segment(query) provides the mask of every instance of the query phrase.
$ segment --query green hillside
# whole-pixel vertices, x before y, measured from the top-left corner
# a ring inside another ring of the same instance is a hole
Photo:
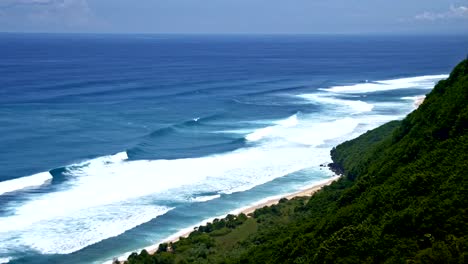
[[[158,254],[148,255],[145,251],[140,254],[132,254],[127,263],[468,263],[468,61],[464,60],[455,68],[448,79],[438,83],[420,107],[401,121],[393,121],[334,148],[331,153],[335,168],[341,168],[345,173],[344,177],[309,198],[284,199],[277,205],[257,210],[252,217],[232,216],[199,228],[187,238],[170,245],[161,245]]]

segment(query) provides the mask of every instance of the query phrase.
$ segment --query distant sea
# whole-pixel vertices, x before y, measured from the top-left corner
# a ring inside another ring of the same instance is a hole
[[[297,191],[325,180],[333,175],[319,164],[330,162],[329,151],[333,146],[391,120],[400,119],[413,110],[415,100],[428,92],[438,80],[445,78],[454,65],[467,56],[468,36],[266,36],[114,35],[17,34],[0,34],[0,263],[100,263],[156,243],[183,229],[213,217],[221,216],[269,197]]]

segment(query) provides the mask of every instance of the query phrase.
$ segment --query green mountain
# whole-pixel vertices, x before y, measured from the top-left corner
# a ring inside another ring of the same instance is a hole
[[[401,121],[393,121],[338,146],[332,150],[333,168],[343,170],[345,174],[341,179],[308,198],[283,199],[278,205],[259,209],[250,218],[244,215],[228,217],[199,228],[188,237],[170,245],[161,245],[157,254],[151,256],[145,251],[130,256],[127,263],[468,263],[468,61],[464,60],[454,69],[449,78],[438,83],[420,107]]]

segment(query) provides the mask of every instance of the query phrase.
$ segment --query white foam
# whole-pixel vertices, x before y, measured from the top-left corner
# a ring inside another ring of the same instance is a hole
[[[293,127],[297,125],[298,123],[298,119],[297,114],[295,114],[285,119],[274,122],[277,124],[283,127]]]
[[[189,199],[191,200],[189,201],[196,202],[204,202],[216,199],[221,197],[220,193],[215,195],[205,196],[201,196]]]
[[[192,202],[202,202],[219,198],[221,194],[196,197],[194,193],[230,193],[244,191],[278,178],[303,169],[329,162],[330,145],[322,146],[327,142],[336,142],[346,140],[360,133],[365,129],[371,129],[384,122],[395,118],[395,116],[379,116],[371,113],[364,115],[355,114],[373,111],[373,105],[359,100],[347,100],[334,98],[332,94],[302,95],[303,98],[338,107],[339,118],[321,115],[296,114],[281,120],[262,120],[255,122],[255,126],[265,126],[254,130],[245,129],[239,133],[248,134],[244,137],[255,144],[249,147],[226,153],[202,157],[171,160],[149,160],[129,161],[126,152],[98,158],[70,166],[66,170],[65,174],[71,178],[67,185],[67,189],[45,194],[40,194],[16,208],[12,215],[0,217],[0,247],[19,246],[30,247],[47,254],[67,254],[103,240],[120,234],[165,213],[171,209],[154,203],[161,197],[168,199],[180,199],[186,201],[188,197],[194,197]],[[415,87],[424,88],[435,81],[436,77],[381,81],[375,89],[402,87],[414,82]],[[338,88],[344,92],[357,91],[372,91],[372,87],[362,87],[358,85],[350,89]],[[53,177],[48,174],[37,176],[39,184]],[[19,184],[15,188],[27,186]],[[252,127],[252,122],[246,127]]]
[[[418,99],[419,98],[421,98],[421,96],[409,96],[405,97],[402,97],[399,99],[409,101],[414,101]]]
[[[416,103],[425,99],[427,97],[424,95],[418,95],[416,96],[409,96],[401,97],[401,100],[412,101],[414,102],[412,103]]]
[[[245,139],[249,141],[256,141],[260,140],[265,137],[271,134],[272,134],[273,130],[274,130],[274,126],[269,126],[271,127],[267,127],[255,130],[255,131],[245,136]]]
[[[91,166],[101,164],[106,164],[120,162],[124,161],[128,159],[128,156],[126,152],[120,152],[116,154],[104,156],[89,160],[76,164],[67,167],[72,168],[86,166]]]
[[[424,100],[426,96],[424,95],[420,95],[418,96],[402,97],[401,98],[402,100],[406,100],[413,101],[413,108],[417,108]]]
[[[18,236],[17,243],[34,248],[44,253],[69,253],[123,232],[166,212],[168,208],[152,207],[142,203],[149,197],[159,196],[183,197],[189,191],[199,191],[225,193],[231,193],[246,190],[274,179],[311,166],[316,166],[329,160],[329,148],[314,148],[310,146],[322,143],[328,139],[350,133],[357,124],[354,119],[332,120],[327,122],[311,119],[293,121],[296,117],[280,123],[279,128],[261,144],[257,146],[211,156],[173,160],[153,160],[128,161],[125,153],[102,157],[68,167],[67,174],[74,178],[67,189],[61,191],[39,195],[34,199],[16,208],[13,215],[0,218],[0,244],[9,242],[2,239],[11,235]],[[201,199],[215,198],[206,197]]]
[[[285,139],[289,142],[291,142],[312,147],[318,146],[324,143],[328,140],[345,136],[353,132],[359,124],[359,120],[354,118],[344,118],[329,122],[325,122],[318,125],[313,123],[311,124],[304,124],[304,127],[303,127],[289,131]]]
[[[8,263],[13,259],[9,257],[5,258],[0,258],[0,264],[4,264]]]
[[[248,209],[273,200],[279,199],[286,196],[294,194],[294,193],[303,191],[313,187],[321,185],[331,180],[336,180],[340,178],[332,172],[328,171],[330,178],[321,180],[305,186],[303,186],[298,190],[294,192],[277,195],[268,197],[255,202],[249,205],[233,210],[227,214],[220,215],[215,217],[211,217],[199,222],[198,224],[194,225],[184,228],[173,234],[163,239],[156,244],[143,248],[149,252],[155,252],[161,243],[166,243],[177,240],[181,237],[185,237],[190,233],[196,228],[200,226],[205,225],[208,223],[212,223],[215,219],[224,219],[228,214],[232,214],[237,215]],[[117,258],[122,261],[128,260],[129,255],[133,252],[128,252]],[[112,263],[112,260],[109,260],[103,263]],[[139,249],[132,251],[137,252],[142,251]]]
[[[320,147],[325,141],[349,138],[359,125],[366,124],[370,128],[381,119],[355,116],[338,119],[319,115],[293,115],[283,120],[264,122],[271,124],[265,128],[257,129],[250,134],[250,140],[256,140],[256,145],[234,151],[205,157],[168,160],[149,160],[129,161],[125,152],[110,156],[101,157],[67,167],[66,174],[72,179],[64,190],[40,195],[16,208],[12,215],[0,217],[0,244],[31,247],[43,253],[52,254],[64,254],[76,251],[102,240],[122,233],[167,212],[170,208],[151,204],[160,198],[185,199],[201,192],[230,193],[244,191],[278,178],[303,169],[329,162],[329,147]],[[193,201],[199,202],[219,198],[219,194],[211,196],[199,197]]]
[[[319,145],[330,139],[351,133],[356,128],[359,123],[357,120],[352,118],[332,119],[328,121],[318,119],[314,120],[309,117],[305,117],[301,120],[298,119],[297,115],[296,115],[284,120],[275,122],[276,125],[260,128],[245,136],[246,140],[253,142],[263,140],[263,146],[273,147],[274,146],[278,147],[283,146],[292,146],[291,144],[311,147]]]
[[[168,207],[144,205],[146,206],[130,205],[112,205],[114,206],[98,207],[81,210],[70,214],[66,217],[53,218],[37,222],[25,228],[19,233],[10,231],[5,235],[14,237],[17,242],[46,254],[52,254],[57,253],[66,254],[74,252],[87,246],[101,241],[105,238],[117,236],[128,230],[133,228],[167,212],[172,209]]]
[[[344,106],[347,108],[352,110],[351,114],[355,114],[368,112],[373,111],[374,105],[360,100],[346,100],[334,98],[332,94],[303,94],[298,97],[308,100],[312,102],[316,102],[326,104],[331,104],[337,106]]]
[[[29,176],[28,176],[10,180],[0,182],[0,195],[7,193],[24,189],[32,187],[35,187],[40,186],[46,184],[52,179],[52,175],[48,172],[44,172]]]
[[[449,75],[445,74],[439,75],[431,75],[397,79],[372,82],[361,83],[352,85],[338,86],[328,88],[324,88],[320,89],[322,90],[335,93],[365,93],[381,91],[390,90],[411,88],[416,89],[432,89],[436,82],[442,79],[448,78]]]
[[[45,194],[17,208],[14,215],[0,218],[0,244],[11,242],[34,248],[43,253],[51,254],[55,253],[64,254],[73,252],[109,237],[117,235],[165,212],[168,208],[141,206],[142,197],[156,193],[168,192],[176,194],[197,185],[212,190],[221,190],[228,192],[237,188],[250,188],[303,168],[310,165],[313,150],[286,148],[273,150],[253,148],[222,155],[191,159],[144,161],[115,161],[99,162],[95,160],[86,165],[72,169],[68,172],[77,178],[69,190]],[[291,159],[284,159],[284,153],[294,153]],[[128,207],[122,206],[124,202],[131,203]]]
[[[313,147],[322,144],[326,141],[335,138],[351,133],[358,126],[359,122],[358,120],[350,117],[339,119],[323,120],[317,117],[304,116],[300,121],[296,115],[294,117],[294,122],[290,122],[291,118],[285,119],[289,122],[274,122],[277,124],[287,124],[287,126],[283,125],[275,125],[264,128],[260,128],[249,134],[245,138],[250,141],[258,141],[262,140],[263,145],[272,146],[292,146]]]
[[[258,141],[274,133],[276,132],[274,131],[280,130],[286,128],[290,128],[296,126],[298,123],[298,119],[297,114],[295,114],[285,119],[273,122],[275,125],[262,128],[254,130],[253,132],[245,136],[245,139],[253,142]]]

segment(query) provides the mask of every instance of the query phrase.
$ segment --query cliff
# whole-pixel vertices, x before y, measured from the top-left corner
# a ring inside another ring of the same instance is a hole
[[[207,226],[199,228],[188,237],[170,245],[162,245],[156,255],[150,255],[145,252],[134,254],[129,258],[128,263],[467,263],[468,257],[468,61],[464,60],[454,69],[449,78],[438,83],[420,107],[401,121],[393,121],[334,148],[331,153],[335,168],[343,169],[344,175],[341,179],[308,198],[284,199],[277,205],[259,209],[249,218],[244,215],[232,216]]]

